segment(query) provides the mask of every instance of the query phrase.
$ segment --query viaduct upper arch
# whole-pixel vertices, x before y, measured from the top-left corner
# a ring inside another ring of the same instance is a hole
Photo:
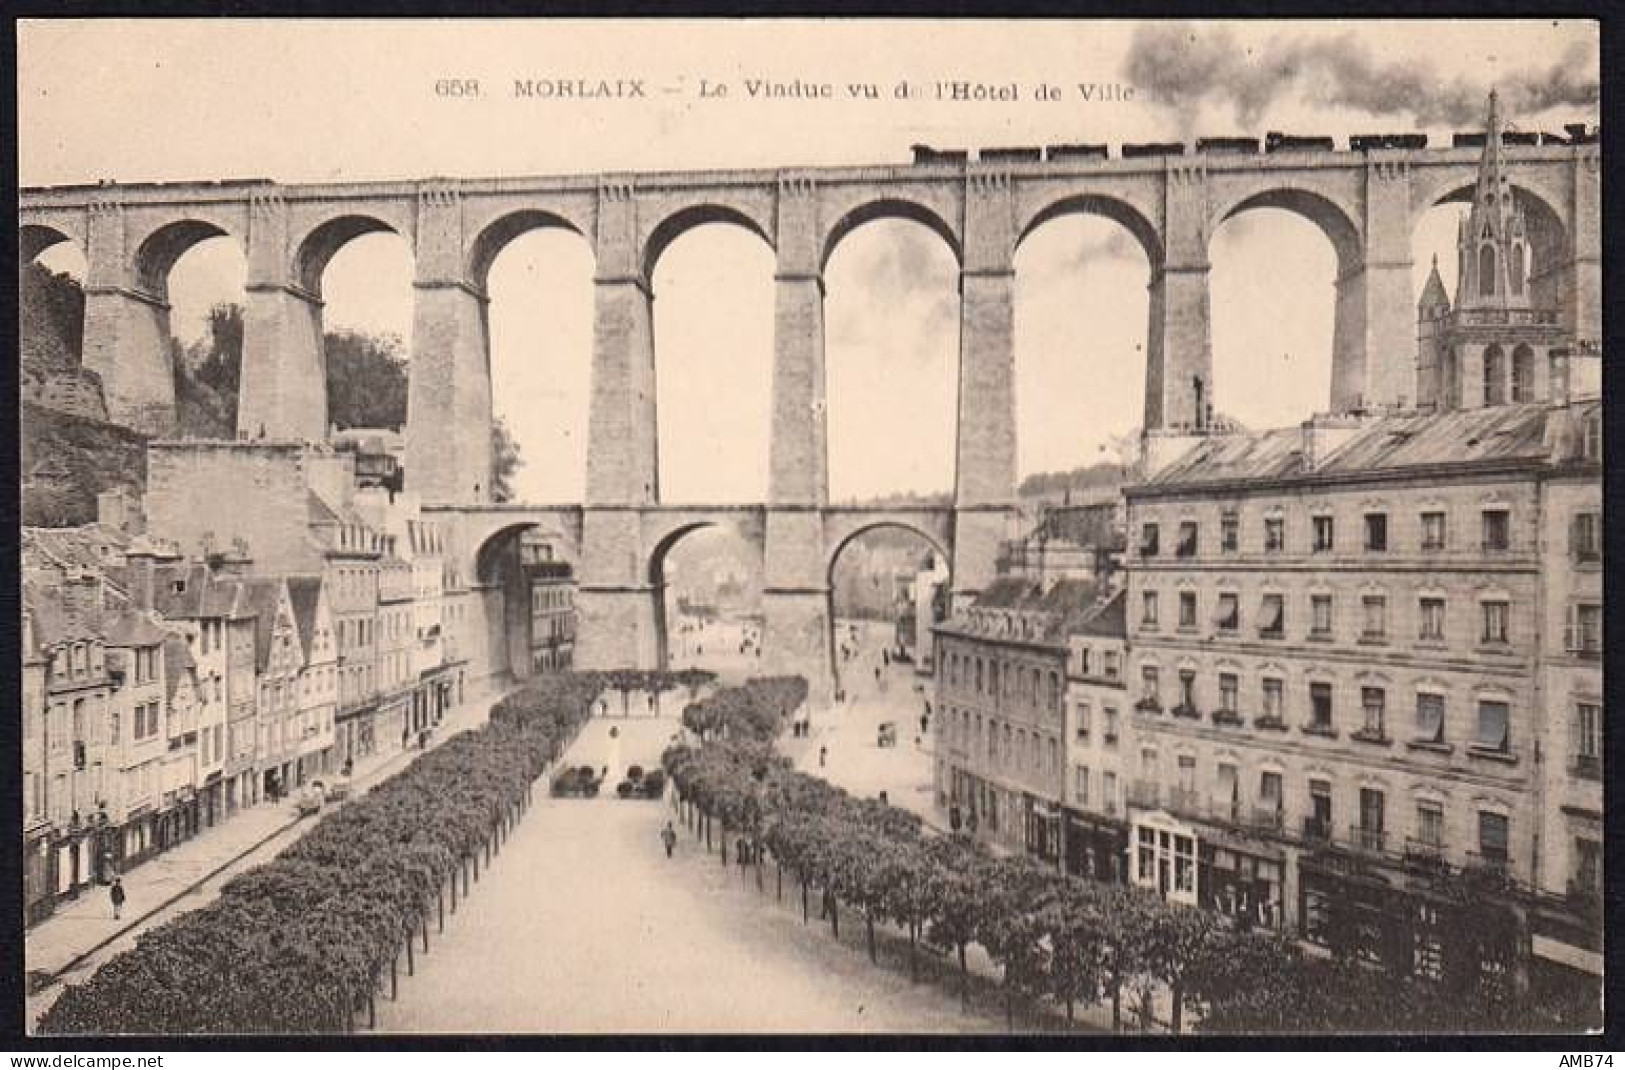
[[[79,246],[86,260],[85,362],[101,374],[115,420],[160,426],[173,399],[167,349],[167,267],[190,243],[223,233],[243,244],[248,264],[240,430],[276,438],[321,439],[326,431],[319,269],[344,242],[373,229],[399,233],[415,254],[414,315],[407,436],[409,490],[460,515],[470,540],[489,518],[489,442],[492,408],[485,275],[506,242],[537,226],[578,232],[594,250],[594,321],[586,501],[545,515],[564,519],[579,552],[582,665],[624,662],[623,636],[637,636],[638,659],[653,648],[648,561],[666,505],[659,495],[650,273],[662,250],[690,227],[723,220],[756,232],[775,253],[775,329],[768,501],[759,506],[767,598],[767,647],[778,637],[791,660],[816,661],[815,623],[827,612],[827,563],[841,511],[829,507],[824,394],[824,269],[831,252],[855,226],[888,215],[921,221],[948,242],[960,265],[959,407],[954,502],[931,523],[948,525],[955,597],[970,597],[988,582],[1016,493],[1013,318],[1015,249],[1044,220],[1073,211],[1104,215],[1128,228],[1152,265],[1144,421],[1149,431],[1199,427],[1211,389],[1208,238],[1227,217],[1262,206],[1299,212],[1325,232],[1339,255],[1330,407],[1398,405],[1417,397],[1410,240],[1421,213],[1472,188],[1481,152],[1467,147],[1048,159],[938,159],[906,165],[287,185],[264,180],[31,188],[20,194],[21,251],[26,258],[63,240]],[[1600,163],[1596,144],[1507,145],[1503,156],[1537,235],[1532,274],[1577,340],[1601,339]]]

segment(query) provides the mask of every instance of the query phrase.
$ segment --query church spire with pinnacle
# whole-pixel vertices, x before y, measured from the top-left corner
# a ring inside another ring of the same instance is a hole
[[[1503,125],[1497,92],[1490,91],[1486,135],[1471,210],[1461,224],[1458,235],[1459,263],[1456,302],[1457,308],[1497,308],[1528,307],[1527,278],[1527,242],[1522,209],[1517,205],[1504,160]]]

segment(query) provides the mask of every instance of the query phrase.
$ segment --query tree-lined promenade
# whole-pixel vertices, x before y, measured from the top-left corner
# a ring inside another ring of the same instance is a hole
[[[685,711],[684,722],[702,741],[670,747],[663,759],[676,787],[682,819],[700,840],[737,852],[742,843],[760,886],[770,859],[779,896],[786,872],[799,888],[806,921],[815,901],[837,937],[844,909],[864,922],[870,956],[877,957],[876,924],[891,924],[907,934],[910,975],[917,976],[921,943],[956,954],[963,1000],[967,987],[966,949],[979,944],[1000,970],[1009,1023],[1018,1003],[1063,1006],[1070,1021],[1077,1006],[1108,1004],[1114,1029],[1125,1025],[1125,996],[1146,1016],[1159,1015],[1176,1031],[1193,1028],[1206,1032],[1347,1032],[1537,1030],[1555,1026],[1540,1008],[1516,1001],[1511,988],[1457,975],[1434,984],[1399,978],[1352,960],[1309,956],[1294,942],[1274,932],[1245,929],[1218,912],[1170,904],[1140,889],[1066,877],[1029,859],[995,857],[967,836],[934,834],[913,815],[877,801],[857,798],[819,778],[794,771],[773,746],[787,713],[799,705],[799,681],[753,680],[743,687],[722,689]],[[1488,945],[1499,933],[1487,923],[1482,937]]]
[[[48,1034],[324,1033],[348,1031],[373,1010],[374,997],[386,981],[395,990],[401,968],[414,971],[414,943],[427,951],[430,927],[444,928],[446,912],[456,912],[533,798],[533,782],[569,744],[610,682],[600,673],[544,678],[495,704],[488,724],[447,741],[363,797],[332,812],[280,856],[229,881],[217,901],[144,934],[134,948],[111,959],[84,984],[69,987],[38,1024]]]

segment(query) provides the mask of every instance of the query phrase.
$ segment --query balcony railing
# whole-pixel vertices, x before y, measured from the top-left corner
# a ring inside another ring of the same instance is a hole
[[[1137,700],[1134,705],[1135,710],[1142,713],[1159,714],[1162,712],[1162,707],[1159,701],[1149,697]]]
[[[1191,816],[1205,816],[1200,795],[1194,789],[1176,788],[1169,789],[1169,807],[1176,812]]]
[[[1437,841],[1412,837],[1407,837],[1404,847],[1404,857],[1406,861],[1429,868],[1442,868],[1445,864],[1444,846]]]
[[[1361,825],[1352,825],[1349,830],[1349,844],[1358,850],[1370,853],[1382,853],[1385,845],[1385,832],[1380,829],[1369,828]]]
[[[1133,805],[1143,807],[1154,808],[1160,805],[1160,787],[1156,782],[1150,781],[1139,780],[1129,783],[1129,802]]]
[[[1254,727],[1263,730],[1284,732],[1289,728],[1283,718],[1278,715],[1261,715],[1254,720]]]
[[[1171,712],[1173,716],[1181,718],[1198,720],[1201,719],[1201,713],[1194,705],[1184,704],[1174,706]]]
[[[1279,832],[1283,826],[1283,811],[1278,807],[1265,807],[1259,806],[1251,809],[1250,822],[1253,827],[1264,831]]]
[[[1323,843],[1331,842],[1331,826],[1329,820],[1313,817],[1305,817],[1303,823],[1303,838],[1308,841]]]
[[[1477,875],[1493,877],[1504,880],[1510,878],[1509,858],[1505,853],[1495,852],[1481,852],[1467,852],[1464,869]]]
[[[1212,722],[1217,725],[1240,726],[1244,725],[1244,720],[1239,712],[1233,709],[1217,709],[1212,712]]]

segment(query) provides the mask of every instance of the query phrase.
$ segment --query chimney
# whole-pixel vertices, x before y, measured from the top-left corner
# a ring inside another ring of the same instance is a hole
[[[82,618],[100,611],[105,607],[102,577],[98,574],[85,569],[65,574],[58,590],[58,597],[70,617]]]
[[[1334,415],[1317,414],[1302,424],[1302,436],[1301,453],[1305,468],[1312,471],[1318,468],[1323,461],[1356,434],[1367,423],[1362,414],[1351,413]]]
[[[249,553],[247,542],[240,537],[234,537],[230,549],[212,553],[206,561],[214,575],[238,577],[248,576],[252,572],[253,560]]]

